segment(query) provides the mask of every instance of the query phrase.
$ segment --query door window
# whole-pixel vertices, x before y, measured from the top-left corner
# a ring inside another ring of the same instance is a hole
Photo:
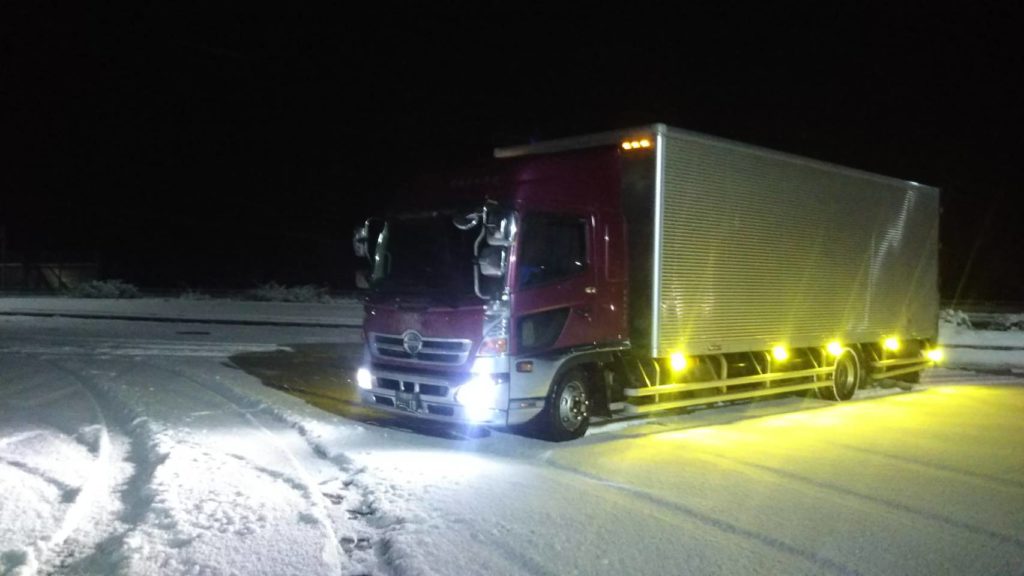
[[[531,287],[563,279],[577,274],[586,269],[587,259],[586,222],[581,218],[569,216],[532,213],[525,215],[517,259],[519,287]]]

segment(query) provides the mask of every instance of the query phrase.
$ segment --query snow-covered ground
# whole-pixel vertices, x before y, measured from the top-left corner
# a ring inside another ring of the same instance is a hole
[[[362,321],[362,303],[355,299],[340,299],[330,304],[277,302],[257,302],[220,299],[193,300],[176,298],[97,299],[51,296],[30,297],[0,297],[0,315],[18,315],[40,317],[60,316],[73,318],[126,319],[162,321],[185,319],[201,323],[270,324],[324,326],[329,327],[356,326]]]
[[[354,329],[203,324],[0,316],[0,574],[1024,574],[1024,382],[1013,373],[1024,365],[1024,333],[993,334],[943,325],[950,364],[970,364],[986,373],[935,368],[911,392],[889,386],[861,391],[854,401],[838,405],[810,398],[787,397],[596,426],[580,441],[557,445],[496,430],[470,431],[418,424],[358,406],[349,376],[359,356],[359,334]],[[994,342],[1006,351],[994,361],[981,346]]]
[[[940,341],[944,347],[946,356],[945,365],[966,369],[1010,372],[1024,375],[1024,318],[1024,314],[1003,314],[997,315],[987,314],[982,317],[989,328],[982,330],[972,328],[968,315],[946,312],[943,316],[944,321],[940,323]]]

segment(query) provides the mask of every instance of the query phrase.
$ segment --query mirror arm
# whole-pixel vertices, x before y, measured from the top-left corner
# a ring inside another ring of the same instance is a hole
[[[480,299],[489,300],[488,297],[481,293],[480,286],[480,271],[479,262],[480,246],[486,236],[486,225],[483,225],[479,234],[474,244],[474,263],[473,267],[474,273],[474,292]],[[486,208],[485,206],[483,220],[486,224]]]

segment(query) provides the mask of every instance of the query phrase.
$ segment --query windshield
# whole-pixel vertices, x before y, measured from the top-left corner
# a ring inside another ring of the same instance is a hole
[[[373,287],[383,292],[424,293],[443,293],[454,296],[474,295],[474,246],[481,229],[461,230],[452,224],[452,213],[432,213],[425,215],[392,218],[387,221],[377,245],[373,274]]]

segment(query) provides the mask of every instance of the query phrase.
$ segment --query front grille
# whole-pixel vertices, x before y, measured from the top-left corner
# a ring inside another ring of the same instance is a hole
[[[404,347],[402,335],[391,335],[370,333],[370,348],[373,355],[380,358],[410,360],[429,364],[446,365],[461,365],[467,361],[472,344],[471,340],[458,339],[422,338],[422,346],[416,354],[410,354]]]
[[[447,397],[449,391],[449,387],[445,385],[418,382],[413,379],[402,379],[391,377],[377,377],[377,387],[385,389],[413,393],[418,393],[428,396]]]

